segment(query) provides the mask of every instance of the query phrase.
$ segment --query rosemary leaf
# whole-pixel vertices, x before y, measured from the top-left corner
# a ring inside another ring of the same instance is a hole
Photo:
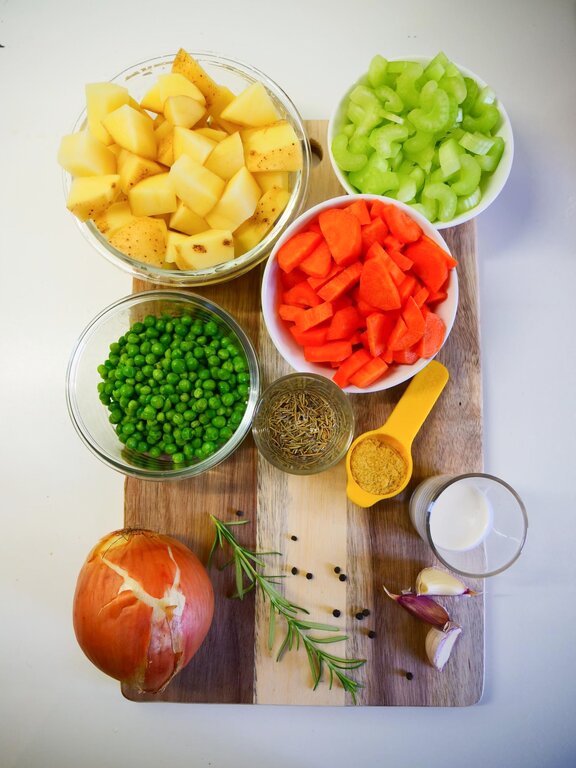
[[[347,675],[345,671],[359,668],[365,664],[366,659],[349,659],[328,653],[322,646],[346,640],[347,636],[339,633],[339,629],[331,625],[306,620],[298,616],[299,613],[309,614],[305,608],[295,605],[276,588],[280,580],[285,578],[281,575],[269,575],[256,568],[265,569],[265,563],[260,559],[264,556],[281,554],[276,552],[254,552],[239,544],[230,530],[231,526],[247,524],[248,520],[224,522],[214,516],[210,516],[216,530],[208,561],[210,566],[216,548],[224,549],[226,543],[231,549],[233,555],[224,568],[234,563],[237,596],[241,599],[254,588],[258,587],[270,605],[270,622],[268,636],[268,648],[272,649],[275,637],[277,616],[282,617],[286,624],[286,632],[276,657],[279,662],[286,651],[290,651],[295,647],[297,651],[302,643],[306,651],[313,680],[313,689],[316,690],[323,677],[324,669],[328,669],[328,682],[331,690],[335,676],[346,693],[350,694],[354,703],[361,684]],[[312,630],[337,633],[325,637],[308,634]]]

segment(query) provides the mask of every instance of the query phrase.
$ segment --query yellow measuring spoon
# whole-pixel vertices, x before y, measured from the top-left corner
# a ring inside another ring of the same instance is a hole
[[[361,507],[368,507],[383,499],[395,496],[405,488],[411,478],[413,467],[411,448],[413,441],[449,379],[449,373],[445,366],[433,360],[413,378],[385,424],[380,428],[366,432],[357,437],[351,445],[346,456],[347,486],[347,496],[352,502]],[[386,444],[400,455],[404,463],[404,476],[400,483],[395,483],[389,492],[379,495],[364,489],[353,476],[351,468],[351,458],[355,448],[367,438],[375,438]]]

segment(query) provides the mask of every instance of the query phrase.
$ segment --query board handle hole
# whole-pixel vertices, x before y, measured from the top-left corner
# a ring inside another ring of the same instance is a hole
[[[319,142],[314,139],[309,139],[312,157],[312,166],[314,167],[318,166],[321,162],[323,158],[323,149]]]

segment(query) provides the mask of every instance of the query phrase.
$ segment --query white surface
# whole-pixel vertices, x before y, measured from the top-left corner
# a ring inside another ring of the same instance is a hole
[[[115,768],[119,766],[279,766],[446,766],[453,759],[475,767],[564,768],[576,760],[574,632],[574,436],[576,432],[574,335],[576,172],[574,75],[576,71],[575,5],[567,0],[455,2],[449,0],[265,3],[224,1],[219,3],[51,0],[3,0],[0,11],[0,70],[2,78],[1,295],[3,314],[1,392],[2,535],[0,549],[2,600],[0,635],[0,763],[3,768]],[[130,280],[90,250],[63,207],[61,177],[55,158],[60,135],[67,132],[81,110],[85,82],[108,78],[133,62],[180,47],[219,50],[264,70],[289,93],[305,117],[327,117],[341,88],[376,51],[390,58],[412,53],[433,54],[440,48],[492,84],[508,109],[515,133],[515,162],[506,190],[479,221],[480,275],[485,417],[485,468],[516,486],[527,506],[531,524],[525,551],[513,568],[487,584],[486,689],[481,705],[461,710],[372,708],[324,709],[136,704],[123,700],[116,683],[93,669],[77,647],[71,627],[71,600],[78,570],[92,544],[122,522],[122,479],[92,456],[75,435],[65,410],[63,381],[67,358],[76,335],[101,307],[130,291]]]

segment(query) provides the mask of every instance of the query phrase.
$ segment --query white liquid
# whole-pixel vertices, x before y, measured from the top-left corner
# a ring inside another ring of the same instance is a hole
[[[433,507],[430,517],[430,531],[432,540],[436,547],[455,551],[467,551],[480,544],[492,528],[492,513],[491,508],[484,494],[477,488],[465,482],[456,482],[446,488],[440,495]]]

